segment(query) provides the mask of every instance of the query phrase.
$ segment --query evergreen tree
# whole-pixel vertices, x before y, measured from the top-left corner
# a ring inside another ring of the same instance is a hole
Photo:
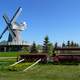
[[[38,52],[36,47],[36,43],[34,41],[33,43],[30,50],[31,53],[37,53]]]
[[[65,43],[63,41],[62,46],[62,47],[66,47]]]
[[[72,40],[71,43],[71,47],[75,47],[75,44]]]
[[[70,41],[67,41],[67,46],[70,47]]]
[[[48,53],[49,51],[49,39],[47,35],[44,39],[43,48],[43,53]]]
[[[56,49],[58,47],[58,43],[56,42],[54,46]]]
[[[80,44],[76,43],[76,47],[79,47],[79,45]]]

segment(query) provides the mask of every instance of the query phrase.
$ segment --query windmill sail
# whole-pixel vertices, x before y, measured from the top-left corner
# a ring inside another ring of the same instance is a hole
[[[16,43],[20,43],[21,42],[20,33],[23,29],[24,30],[27,24],[24,22],[20,24],[19,25],[16,21],[16,19],[20,14],[22,10],[22,8],[20,6],[16,11],[12,18],[13,19],[9,19],[7,15],[3,15],[3,17],[7,25],[6,27],[0,36],[1,39],[3,35],[7,30],[9,31],[8,42],[14,42],[16,45]]]
[[[7,31],[8,27],[6,27],[0,36],[0,40],[2,38],[3,34]]]
[[[5,15],[3,17],[8,26],[6,27],[9,27],[5,29],[1,35],[0,37],[1,39],[3,35],[6,31],[8,29],[10,33],[9,36],[11,34],[12,37],[15,37],[16,36],[12,29],[12,25],[11,27],[12,24],[16,19],[19,15],[21,13],[22,9],[23,8],[19,7],[12,18],[10,22],[9,18]]]
[[[12,37],[15,37],[16,36],[11,27],[12,27],[11,24],[7,21],[9,21],[7,17],[5,16],[3,16],[4,19],[7,24],[8,29]]]
[[[19,7],[12,18],[10,22],[12,25],[13,21],[14,23],[16,19],[20,14],[22,10],[22,9],[23,8]]]

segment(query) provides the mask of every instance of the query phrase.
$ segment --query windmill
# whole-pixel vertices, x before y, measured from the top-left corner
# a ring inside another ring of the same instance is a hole
[[[9,19],[7,15],[3,15],[3,17],[7,25],[6,27],[0,36],[0,40],[6,31],[9,31],[8,41],[6,42],[12,42],[13,44],[13,42],[18,44],[19,43],[21,42],[20,33],[22,31],[26,28],[27,25],[26,22],[18,23],[16,21],[17,18],[20,14],[22,10],[22,8],[20,6],[16,11],[12,18],[13,19]]]

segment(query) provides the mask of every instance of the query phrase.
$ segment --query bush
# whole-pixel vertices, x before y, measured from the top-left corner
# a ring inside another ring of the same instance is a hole
[[[11,71],[22,71],[23,70],[32,64],[33,63],[19,63],[21,64],[16,64],[18,65],[8,67],[8,70]]]

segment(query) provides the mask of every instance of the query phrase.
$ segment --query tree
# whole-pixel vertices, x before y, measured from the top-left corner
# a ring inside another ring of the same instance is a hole
[[[48,53],[49,51],[49,39],[47,35],[44,39],[43,48],[43,53]]]
[[[78,43],[74,43],[75,48],[76,47],[79,47],[79,44]]]
[[[30,52],[31,53],[37,53],[38,52],[36,47],[36,43],[34,41],[31,47]]]
[[[58,43],[56,42],[54,46],[56,49],[58,47]]]
[[[79,45],[80,44],[76,43],[76,47],[79,47]]]
[[[48,48],[49,48],[48,53],[50,56],[53,54],[53,44],[51,43],[49,43]]]
[[[38,52],[40,52],[41,54],[42,50],[42,45],[38,44],[37,47]]]
[[[62,46],[62,47],[66,47],[65,43],[63,41]]]
[[[75,44],[72,40],[71,43],[71,47],[75,47]]]
[[[67,46],[70,47],[70,41],[67,41]]]
[[[29,47],[22,47],[22,51],[25,52],[29,52]]]

